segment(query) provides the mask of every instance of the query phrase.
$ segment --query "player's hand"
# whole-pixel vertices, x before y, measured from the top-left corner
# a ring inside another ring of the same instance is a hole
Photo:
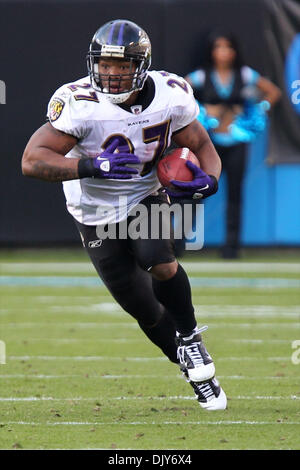
[[[119,153],[114,153],[119,144],[119,140],[116,138],[101,154],[94,158],[93,165],[96,171],[95,177],[101,178],[118,179],[131,179],[133,175],[137,174],[138,170],[134,168],[127,167],[126,165],[131,164],[136,164],[141,163],[139,159],[136,155],[126,152],[126,151],[122,151],[122,147],[119,146]],[[123,149],[125,150],[125,146]]]
[[[129,164],[139,164],[140,160],[137,156],[128,152],[126,147],[119,146],[119,140],[117,137],[102,153],[94,158],[84,159],[80,160],[78,167],[79,178],[90,177],[106,179],[130,179],[138,173],[138,169],[125,166]],[[114,153],[114,152],[118,146],[118,153]]]
[[[171,181],[172,185],[181,191],[177,191],[172,189],[166,188],[166,192],[171,196],[177,198],[187,198],[198,199],[205,198],[217,192],[218,188],[218,183],[216,178],[212,175],[208,175],[202,170],[191,162],[187,160],[186,165],[193,173],[194,177],[193,181],[186,182],[182,182],[174,180]]]

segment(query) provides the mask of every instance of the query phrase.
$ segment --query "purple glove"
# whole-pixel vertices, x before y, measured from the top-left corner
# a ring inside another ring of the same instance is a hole
[[[133,175],[137,174],[139,170],[125,166],[128,164],[139,164],[140,160],[137,156],[128,152],[128,148],[124,146],[119,146],[119,140],[117,137],[101,154],[94,158],[82,159],[79,161],[78,168],[78,172],[79,178],[92,177],[106,179],[131,179]],[[119,153],[114,153],[114,152],[118,146]]]
[[[171,181],[172,185],[181,191],[173,191],[172,189],[166,188],[167,194],[175,198],[187,198],[198,199],[205,198],[217,192],[218,188],[218,183],[216,178],[212,175],[208,175],[202,170],[190,161],[186,161],[186,166],[192,171],[194,175],[194,179],[189,182],[182,182],[174,180]]]

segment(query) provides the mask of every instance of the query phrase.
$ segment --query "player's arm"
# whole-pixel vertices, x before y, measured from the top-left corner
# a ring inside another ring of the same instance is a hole
[[[271,107],[275,105],[275,104],[281,97],[282,93],[279,87],[272,82],[268,79],[264,77],[261,76],[258,80],[256,84],[257,88],[261,91],[263,95],[263,99],[268,101],[270,103]]]
[[[22,171],[25,176],[29,176],[48,181],[58,182],[89,177],[105,179],[131,179],[139,171],[135,168],[126,167],[127,164],[139,164],[140,160],[136,155],[121,151],[114,153],[119,143],[116,138],[101,154],[94,158],[65,158],[65,155],[76,145],[78,140],[74,136],[65,133],[54,128],[50,123],[46,123],[33,134],[26,147],[22,159]]]
[[[197,119],[196,119],[190,123],[190,124],[180,131],[173,135],[173,141],[180,147],[187,147],[196,155],[199,160],[201,169],[209,175],[213,175],[217,179],[219,179],[221,171],[221,160],[207,132]]]
[[[180,147],[188,147],[197,157],[200,164],[200,168],[188,160],[185,165],[191,170],[194,176],[193,180],[188,182],[174,181],[170,181],[176,190],[165,188],[169,195],[178,198],[191,198],[196,199],[205,198],[217,192],[218,188],[218,181],[221,171],[221,160],[212,143],[206,131],[197,119],[196,119],[187,126],[173,136],[174,142]]]
[[[71,158],[65,158],[65,156],[77,143],[77,139],[73,136],[60,131],[54,128],[50,123],[46,123],[35,132],[30,139],[24,151],[22,159],[22,169],[23,175],[50,181],[63,181],[67,180],[78,179],[78,165],[79,159]]]

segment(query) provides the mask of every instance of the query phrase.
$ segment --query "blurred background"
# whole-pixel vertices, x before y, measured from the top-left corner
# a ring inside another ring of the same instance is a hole
[[[203,49],[203,38],[212,28],[225,27],[237,36],[246,63],[281,88],[282,98],[272,111],[267,129],[250,145],[243,194],[241,241],[243,249],[270,248],[300,250],[300,19],[300,2],[296,0],[87,0],[0,0],[0,125],[1,147],[0,172],[0,248],[49,247],[80,247],[81,243],[73,222],[66,210],[61,184],[44,182],[22,177],[20,162],[25,145],[33,132],[45,122],[47,104],[53,92],[61,85],[87,75],[85,57],[91,39],[97,28],[110,19],[125,18],[136,22],[148,32],[153,46],[153,69],[172,71],[182,76],[197,68]],[[224,174],[221,179],[219,192],[205,203],[205,249],[216,249],[223,243],[225,234],[225,218],[226,200],[224,196],[227,182]]]

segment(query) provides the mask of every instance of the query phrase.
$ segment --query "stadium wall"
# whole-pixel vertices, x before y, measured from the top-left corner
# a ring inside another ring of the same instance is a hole
[[[153,47],[153,68],[171,70],[183,76],[196,66],[201,49],[201,38],[204,32],[221,25],[235,32],[239,38],[246,62],[261,73],[273,79],[266,67],[267,46],[264,32],[264,0],[154,0],[96,0],[46,0],[42,1],[28,0],[0,0],[0,54],[1,60],[0,79],[5,85],[5,97],[0,98],[0,126],[1,148],[0,171],[1,184],[0,207],[0,242],[1,246],[14,245],[72,244],[80,241],[71,218],[66,211],[61,184],[44,182],[23,177],[21,173],[20,162],[25,145],[33,132],[45,122],[46,107],[51,94],[62,84],[86,75],[85,56],[93,32],[106,21],[112,18],[128,18],[140,24],[150,35]],[[248,165],[244,188],[242,239],[244,245],[300,245],[300,164],[269,165],[266,160],[268,152],[268,131],[249,147]],[[205,242],[207,246],[219,245],[223,241],[225,210],[224,193],[227,179],[222,176],[218,193],[205,203]]]

